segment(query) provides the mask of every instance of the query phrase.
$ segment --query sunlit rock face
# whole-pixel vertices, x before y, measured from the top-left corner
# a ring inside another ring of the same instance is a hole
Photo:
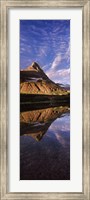
[[[50,126],[55,119],[59,118],[64,116],[64,114],[69,113],[69,107],[67,106],[63,106],[65,107],[59,106],[61,107],[53,107],[45,109],[36,110],[24,112],[21,112],[20,117],[20,129],[21,135],[26,135],[31,136],[38,141],[41,140],[44,135],[47,131]]]
[[[66,95],[70,93],[71,92],[67,89],[66,89],[58,84],[55,83],[48,78],[48,77],[41,68],[35,61],[31,66],[29,66],[25,69],[20,71],[20,93],[23,94],[40,94],[57,95]]]

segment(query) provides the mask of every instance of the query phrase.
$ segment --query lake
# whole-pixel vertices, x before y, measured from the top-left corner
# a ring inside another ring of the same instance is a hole
[[[40,110],[40,108],[35,110],[36,109],[30,110],[31,109],[25,110],[21,109],[20,118],[20,180],[70,180],[70,109],[68,105],[62,106],[61,105],[57,107],[42,108],[44,107],[42,105]]]

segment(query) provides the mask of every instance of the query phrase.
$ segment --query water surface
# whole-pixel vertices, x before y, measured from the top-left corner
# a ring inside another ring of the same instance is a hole
[[[51,107],[49,108],[36,110],[32,110],[21,112],[20,117],[20,171],[20,179],[23,180],[70,180],[70,116],[69,107],[67,106],[61,106],[57,107]]]

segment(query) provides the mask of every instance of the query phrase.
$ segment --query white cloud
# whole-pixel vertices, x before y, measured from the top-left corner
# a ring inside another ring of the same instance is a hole
[[[70,74],[70,68],[66,69],[60,70],[57,71],[60,76],[66,76]]]
[[[70,43],[65,54],[64,59],[66,59],[68,62],[70,58]]]
[[[21,36],[20,40],[23,42],[27,42],[27,39]]]
[[[65,49],[64,53],[63,54],[62,50],[58,52],[62,52],[61,53],[57,53],[51,65],[51,66],[46,72],[50,79],[54,81],[55,82],[65,84],[70,84],[70,68],[69,63],[67,67],[66,64],[67,63],[68,63],[70,59],[70,44],[66,45],[66,44],[63,40],[60,45],[60,47],[61,49]],[[63,67],[64,63],[65,61],[65,67],[64,65]],[[62,64],[63,62],[63,65]]]
[[[52,69],[56,69],[57,67],[60,63],[62,59],[61,56],[61,54],[57,54],[57,55],[54,60],[51,67]]]
[[[47,56],[46,51],[45,49],[39,49],[39,53],[38,56]]]
[[[66,69],[59,70],[55,71],[51,68],[48,72],[47,70],[47,73],[46,73],[48,77],[52,80],[57,83],[68,84],[70,84],[70,68]]]

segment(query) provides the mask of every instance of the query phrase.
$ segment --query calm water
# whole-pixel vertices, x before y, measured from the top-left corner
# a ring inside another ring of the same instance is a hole
[[[59,107],[55,107],[51,108],[28,111],[21,112],[20,117],[20,122],[21,120],[20,127],[20,159],[20,179],[23,180],[69,180],[70,178],[70,114],[68,105],[63,107],[61,106]]]

